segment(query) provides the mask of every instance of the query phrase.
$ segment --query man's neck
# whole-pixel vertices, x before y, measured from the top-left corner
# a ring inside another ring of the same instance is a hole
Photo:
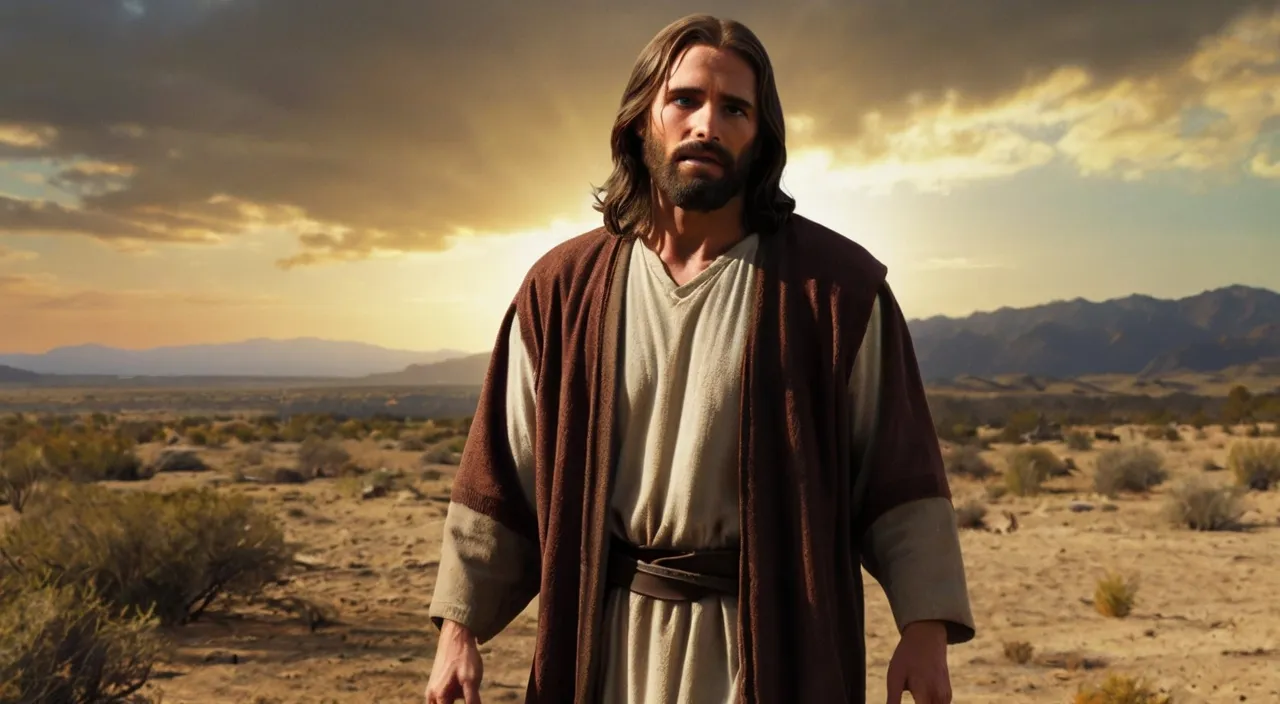
[[[723,208],[710,212],[692,212],[674,207],[655,207],[651,231],[644,239],[647,246],[658,254],[669,266],[700,269],[704,267],[744,238],[741,201],[737,198]]]

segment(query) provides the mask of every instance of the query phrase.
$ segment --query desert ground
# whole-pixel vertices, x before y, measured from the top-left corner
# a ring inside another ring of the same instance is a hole
[[[1119,674],[1144,680],[1177,703],[1280,702],[1280,613],[1272,590],[1280,583],[1280,491],[1249,491],[1243,498],[1241,524],[1236,530],[1195,531],[1172,524],[1165,515],[1169,496],[1186,478],[1226,486],[1234,479],[1224,470],[1230,444],[1242,440],[1244,429],[1182,427],[1177,440],[1152,439],[1142,426],[1117,426],[1118,443],[1099,442],[1089,449],[1069,449],[1060,439],[1037,444],[1078,469],[1049,479],[1035,496],[1015,496],[999,491],[1011,446],[994,443],[979,452],[996,474],[983,480],[955,473],[951,481],[957,507],[983,506],[986,517],[961,531],[978,636],[949,652],[955,703],[1070,703],[1079,688]],[[299,552],[293,569],[255,596],[220,603],[195,623],[164,630],[170,642],[142,693],[168,704],[382,702],[421,702],[437,641],[428,615],[455,458],[424,454],[421,448],[367,437],[337,440],[363,472],[385,469],[396,480],[383,492],[368,493],[360,476],[327,477],[287,484],[247,480],[245,475],[296,464],[297,442],[226,442],[216,446],[189,447],[185,439],[157,440],[135,450],[145,464],[165,452],[188,449],[208,464],[204,471],[164,471],[147,480],[105,483],[122,491],[168,491],[192,484],[245,495],[278,519]],[[531,605],[501,636],[481,648],[485,661],[483,702],[521,701],[536,625],[536,605]],[[1099,454],[1115,446],[1149,446],[1162,456],[1169,478],[1147,491],[1098,495],[1092,477]],[[883,677],[897,638],[886,600],[872,578],[864,575],[868,588],[869,702],[884,701]],[[1093,604],[1098,581],[1112,571],[1136,582],[1132,611],[1123,617],[1105,616]],[[0,506],[0,524],[16,522],[19,514]],[[1264,424],[1255,432],[1274,436],[1275,427]]]

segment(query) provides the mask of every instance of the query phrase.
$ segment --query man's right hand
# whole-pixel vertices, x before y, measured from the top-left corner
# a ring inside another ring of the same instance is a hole
[[[446,619],[442,625],[439,641],[428,685],[425,692],[426,704],[453,704],[461,699],[467,704],[481,704],[479,693],[483,672],[483,665],[475,637],[467,627]]]

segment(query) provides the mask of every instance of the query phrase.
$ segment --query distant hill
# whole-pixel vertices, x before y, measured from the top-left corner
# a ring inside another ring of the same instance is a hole
[[[27,370],[15,368],[10,366],[0,365],[0,383],[29,383],[37,381],[41,378],[41,375]]]
[[[1138,295],[1098,302],[1077,299],[1024,308],[1004,308],[960,318],[935,317],[909,322],[921,370],[928,380],[937,380],[1017,374],[1059,378],[1104,374],[1154,375],[1181,372],[1211,372],[1252,364],[1280,356],[1280,294],[1264,289],[1233,285],[1173,301]]]
[[[359,380],[361,384],[385,386],[472,385],[482,385],[492,353],[486,352],[429,364],[412,365],[399,372],[369,375]]]
[[[57,348],[41,354],[0,354],[0,364],[43,374],[78,375],[165,376],[359,377],[370,374],[397,371],[414,364],[428,364],[462,356],[467,353],[454,350],[418,351],[391,349],[365,343],[305,338],[283,340],[260,338],[231,343],[158,347],[139,351],[91,344]]]

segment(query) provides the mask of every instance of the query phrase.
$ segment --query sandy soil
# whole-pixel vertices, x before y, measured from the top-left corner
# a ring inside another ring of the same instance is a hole
[[[1067,702],[1081,683],[1100,681],[1110,671],[1140,676],[1175,695],[1174,702],[1280,702],[1280,611],[1273,592],[1280,583],[1280,564],[1273,557],[1280,543],[1280,492],[1252,493],[1246,498],[1248,531],[1200,534],[1171,527],[1162,519],[1163,495],[1182,478],[1197,474],[1225,484],[1229,473],[1203,471],[1206,458],[1225,465],[1227,437],[1214,435],[1191,443],[1152,442],[1165,454],[1174,477],[1150,496],[1107,500],[1090,492],[1094,452],[1069,452],[1060,444],[1048,443],[1059,456],[1074,458],[1083,474],[1051,482],[1048,493],[1032,498],[1002,498],[989,504],[991,524],[1001,523],[1003,512],[1015,514],[1019,528],[1011,533],[965,530],[963,540],[979,634],[974,642],[951,649],[950,662],[957,704]],[[226,483],[222,471],[163,475],[129,488],[163,489],[185,484],[215,482],[226,491],[244,491],[279,513],[290,539],[300,543],[310,568],[298,571],[266,596],[310,599],[335,622],[311,628],[303,616],[261,606],[241,605],[174,632],[175,646],[147,689],[168,704],[376,702],[419,702],[432,664],[436,635],[427,617],[452,469],[438,466],[440,477],[422,479],[417,454],[383,449],[369,442],[353,445],[364,466],[385,466],[410,471],[416,491],[363,500],[339,479],[278,486]],[[485,647],[484,702],[521,701],[537,617],[532,606],[501,636]],[[897,639],[883,594],[868,577],[869,702],[884,701],[883,674]],[[1104,618],[1090,606],[1096,580],[1111,568],[1140,580],[1136,608],[1127,619]],[[1028,642],[1036,653],[1031,662],[1019,665],[1004,656],[1005,642]],[[957,502],[985,497],[984,485],[958,478],[952,482]],[[228,470],[236,464],[234,449],[205,452],[214,467]],[[999,448],[986,454],[998,468],[1002,462]]]

